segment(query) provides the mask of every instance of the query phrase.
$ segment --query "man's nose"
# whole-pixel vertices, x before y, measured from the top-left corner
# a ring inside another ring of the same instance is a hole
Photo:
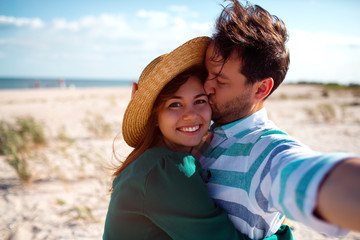
[[[208,77],[205,82],[204,85],[204,89],[207,95],[210,95],[215,93],[214,85],[215,81],[214,79],[211,79]]]

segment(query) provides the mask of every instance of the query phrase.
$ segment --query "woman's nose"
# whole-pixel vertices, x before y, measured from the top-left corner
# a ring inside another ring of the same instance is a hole
[[[197,113],[196,114],[196,110],[192,107],[187,107],[184,109],[183,116],[183,120],[188,121],[190,121],[194,119],[195,118]]]

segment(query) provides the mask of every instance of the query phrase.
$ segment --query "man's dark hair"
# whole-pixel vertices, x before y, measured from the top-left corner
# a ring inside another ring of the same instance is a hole
[[[286,27],[283,21],[268,12],[264,9],[257,5],[252,5],[248,3],[244,6],[236,0],[230,0],[232,4],[225,7],[216,22],[215,31],[212,37],[215,46],[216,52],[214,57],[221,56],[222,60],[226,61],[235,50],[242,61],[241,72],[247,78],[247,82],[253,84],[256,82],[269,77],[273,78],[274,82],[273,88],[269,95],[282,83],[288,70],[289,62],[289,52],[285,46],[288,37]]]

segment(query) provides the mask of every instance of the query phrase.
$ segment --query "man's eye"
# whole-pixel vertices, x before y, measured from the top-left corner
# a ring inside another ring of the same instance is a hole
[[[218,86],[219,85],[225,85],[227,83],[223,82],[222,82],[217,79]]]

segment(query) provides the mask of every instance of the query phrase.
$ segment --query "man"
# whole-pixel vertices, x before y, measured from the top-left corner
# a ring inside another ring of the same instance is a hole
[[[239,230],[253,239],[259,239],[273,235],[279,228],[285,216],[308,225],[318,231],[337,236],[345,235],[347,229],[360,231],[360,159],[344,153],[321,154],[311,150],[277,128],[268,118],[264,107],[266,99],[282,82],[288,69],[289,61],[289,53],[285,46],[287,31],[283,22],[260,7],[249,5],[243,6],[235,0],[231,0],[232,4],[223,10],[217,21],[213,40],[207,50],[205,62],[209,74],[204,86],[213,112],[212,118],[215,123],[212,127],[213,137],[200,159],[204,169],[208,170],[208,189],[215,202],[228,212],[229,216]]]

